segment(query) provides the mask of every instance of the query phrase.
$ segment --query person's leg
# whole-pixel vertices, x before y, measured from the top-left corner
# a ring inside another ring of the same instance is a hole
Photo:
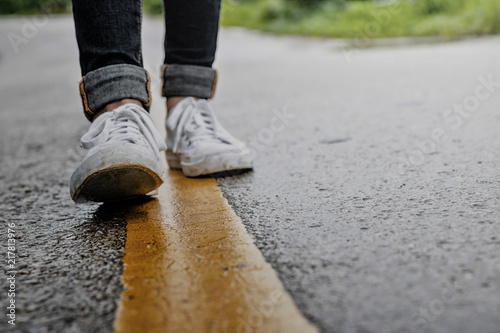
[[[92,123],[89,130],[81,139],[81,146],[89,151],[70,179],[70,190],[73,200],[77,202],[94,201],[113,201],[146,194],[156,189],[162,184],[164,172],[159,151],[166,149],[163,139],[159,134],[146,110],[151,105],[150,82],[149,75],[142,67],[141,42],[141,0],[73,0],[73,9],[77,39],[80,52],[80,61],[83,78],[80,83],[80,91],[85,115]]]
[[[163,70],[163,96],[167,97],[167,105],[169,110],[184,97],[188,96],[207,99],[213,96],[216,83],[216,72],[212,67],[215,56],[219,24],[220,0],[197,0],[193,1],[177,0],[164,0],[165,22],[166,31],[165,42],[165,58]]]
[[[217,73],[212,67],[216,50],[220,8],[220,0],[164,0],[166,27],[165,50],[165,64],[162,71],[163,79],[162,93],[167,99],[167,160],[170,168],[181,169],[188,176],[198,176],[234,170],[248,169],[252,168],[252,155],[243,143],[234,138],[220,125],[206,100],[213,97],[217,80]]]
[[[141,35],[142,7],[142,0],[72,0],[73,11],[77,41],[79,46],[81,71],[83,77],[80,84],[80,90],[85,114],[89,120],[93,120],[97,113],[105,109],[111,111],[114,106],[130,102],[142,104],[147,110],[151,104],[150,83],[149,75],[142,67]]]

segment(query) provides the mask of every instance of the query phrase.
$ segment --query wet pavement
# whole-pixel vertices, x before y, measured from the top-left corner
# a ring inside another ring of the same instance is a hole
[[[222,30],[217,65],[221,75],[215,105],[222,123],[240,138],[247,140],[256,153],[255,172],[218,180],[226,197],[304,315],[324,332],[468,332],[495,333],[500,331],[500,228],[499,189],[500,139],[500,37],[490,37],[443,44],[357,50],[346,50],[336,41],[268,36],[237,29]],[[110,332],[121,292],[122,259],[125,240],[127,206],[118,205],[74,205],[68,195],[68,179],[83,154],[76,145],[89,124],[81,114],[77,85],[80,78],[72,24],[68,17],[57,17],[40,26],[19,45],[17,55],[8,40],[10,31],[21,35],[29,21],[10,19],[0,21],[0,197],[2,244],[7,244],[7,223],[15,223],[16,246],[16,332]],[[146,20],[144,35],[145,62],[153,77],[158,77],[163,32],[160,20]],[[6,308],[9,284],[2,277],[0,307]],[[6,320],[1,320],[0,332],[9,327]],[[2,252],[2,267],[8,258],[4,248]]]
[[[16,245],[16,287],[15,298],[17,311],[15,332],[77,332],[84,331],[109,332],[115,316],[116,306],[122,290],[121,279],[123,250],[126,236],[125,210],[121,207],[91,205],[75,206],[68,194],[68,180],[75,166],[83,155],[78,146],[79,139],[88,125],[77,110],[79,99],[77,88],[79,77],[78,58],[71,22],[67,19],[52,18],[28,43],[19,45],[19,52],[15,55],[6,36],[10,31],[20,34],[25,22],[18,20],[3,20],[0,24],[0,99],[2,105],[0,109],[0,199],[2,244],[7,245],[7,223],[15,223]],[[2,277],[1,308],[6,310],[8,284]],[[0,331],[9,332],[6,313],[3,309]],[[2,247],[2,276],[7,265],[6,247]]]

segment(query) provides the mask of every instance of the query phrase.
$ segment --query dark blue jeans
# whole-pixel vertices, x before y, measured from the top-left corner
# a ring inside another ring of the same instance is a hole
[[[76,33],[80,54],[80,64],[83,77],[79,86],[85,114],[89,120],[108,104],[125,98],[136,99],[142,102],[145,108],[149,109],[151,102],[150,80],[148,72],[143,69],[141,42],[142,0],[72,0]],[[217,73],[212,67],[215,55],[219,22],[220,0],[164,0],[166,34],[165,39],[165,61],[162,69],[163,83],[162,92],[164,97],[179,96],[192,96],[202,98],[212,98],[217,80]]]

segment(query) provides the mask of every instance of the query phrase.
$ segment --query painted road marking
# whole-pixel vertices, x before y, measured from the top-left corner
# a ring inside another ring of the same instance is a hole
[[[158,198],[132,208],[128,215],[127,234],[124,262],[123,282],[126,288],[122,295],[114,326],[116,332],[313,332],[318,332],[300,313],[271,266],[266,262],[248,234],[239,218],[228,205],[214,179],[188,179],[179,171],[169,171],[166,183],[160,189]]]

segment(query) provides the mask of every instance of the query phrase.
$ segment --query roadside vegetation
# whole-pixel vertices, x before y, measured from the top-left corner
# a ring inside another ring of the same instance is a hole
[[[291,34],[348,38],[369,38],[411,36],[438,36],[455,37],[469,35],[500,34],[500,0],[298,0],[223,0],[221,23],[225,26],[238,26],[280,34]],[[42,12],[60,13],[69,12],[71,8],[71,0],[0,0],[0,14],[34,14]],[[144,11],[148,14],[159,15],[162,11],[162,0],[144,0]]]
[[[9,15],[13,14],[20,15],[32,15],[42,13],[69,13],[71,6],[71,0],[0,0],[0,15]]]
[[[292,0],[225,0],[222,15],[222,24],[226,26],[241,26],[281,34],[292,34],[349,38],[367,38],[410,36],[444,36],[453,37],[467,35],[500,34],[500,0],[410,0],[386,1]]]

